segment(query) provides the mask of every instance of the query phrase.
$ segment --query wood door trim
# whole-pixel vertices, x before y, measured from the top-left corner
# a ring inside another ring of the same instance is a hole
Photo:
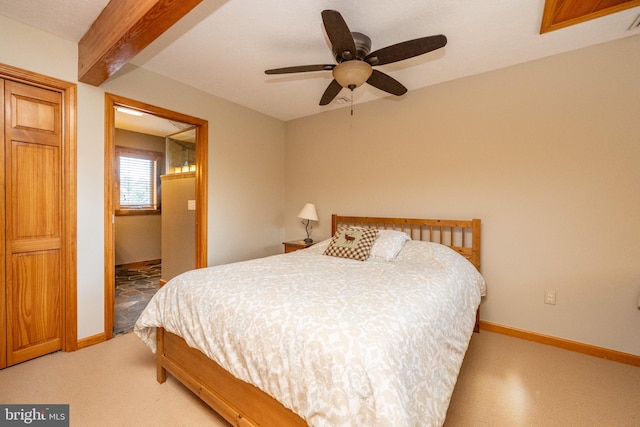
[[[595,19],[635,7],[640,6],[640,0],[620,0],[605,2],[598,0],[546,0],[541,25],[540,34],[542,34]]]
[[[115,236],[113,219],[114,211],[113,190],[115,139],[114,133],[115,127],[114,109],[118,106],[126,107],[159,117],[192,125],[196,127],[196,263],[195,268],[201,268],[207,266],[208,204],[208,121],[198,118],[109,93],[105,93],[105,213],[104,220],[105,238],[104,242],[105,262],[105,338],[111,340],[114,322],[113,309],[114,309],[115,265],[114,240]]]
[[[77,233],[77,172],[76,168],[77,146],[77,85],[66,81],[0,63],[0,79],[10,80],[60,92],[62,97],[62,157],[62,174],[63,184],[62,193],[63,215],[61,251],[63,262],[61,273],[64,285],[62,290],[64,311],[62,346],[62,351],[73,351],[77,349]],[[4,279],[1,291],[4,295]],[[4,189],[4,177],[2,179],[2,189]]]
[[[6,270],[6,239],[5,192],[6,187],[5,182],[5,149],[5,99],[4,80],[0,79],[0,148],[0,165],[2,165],[2,173],[0,173],[0,193],[3,197],[0,197],[0,335],[0,365],[0,369],[7,367],[7,338],[8,334],[7,327]]]

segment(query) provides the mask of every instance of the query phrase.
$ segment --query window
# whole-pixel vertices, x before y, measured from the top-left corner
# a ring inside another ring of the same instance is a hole
[[[162,163],[162,153],[122,147],[116,147],[116,175],[115,202],[117,214],[134,214],[155,213],[160,211],[159,184],[160,167]]]

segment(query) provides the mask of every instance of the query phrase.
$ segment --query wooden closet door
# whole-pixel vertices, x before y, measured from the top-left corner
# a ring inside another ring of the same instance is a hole
[[[7,367],[7,330],[6,307],[6,274],[5,263],[6,259],[5,242],[5,178],[4,174],[5,164],[5,155],[4,151],[5,143],[5,138],[4,87],[4,80],[0,78],[0,369]]]
[[[61,201],[62,191],[62,168],[61,93],[6,80],[4,84],[4,128],[5,228],[6,341],[8,366],[61,349],[63,334],[63,312],[62,255],[61,250],[63,205]]]

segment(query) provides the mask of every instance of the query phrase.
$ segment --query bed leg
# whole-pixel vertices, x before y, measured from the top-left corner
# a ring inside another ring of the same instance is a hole
[[[165,383],[167,375],[166,370],[163,366],[162,362],[164,357],[164,328],[156,328],[156,371],[157,381],[160,383]]]
[[[474,332],[477,333],[481,332],[480,331],[480,320],[479,316],[480,308],[478,307],[476,314],[476,320],[474,328]]]

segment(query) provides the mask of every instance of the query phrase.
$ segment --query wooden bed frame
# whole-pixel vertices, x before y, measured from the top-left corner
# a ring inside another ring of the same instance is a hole
[[[188,346],[182,338],[161,328],[157,328],[157,344],[156,365],[158,382],[164,383],[168,372],[193,392],[214,410],[234,426],[242,427],[259,426],[265,427],[300,426],[308,426],[304,420],[273,398],[256,387],[236,378],[201,352]],[[333,214],[332,219],[332,236],[339,227],[351,225],[381,229],[392,229],[406,232],[412,239],[435,242],[449,246],[467,258],[480,272],[480,233],[481,223],[479,219],[467,220],[446,220],[341,216]],[[474,331],[478,331],[479,311],[476,315],[476,325]]]

